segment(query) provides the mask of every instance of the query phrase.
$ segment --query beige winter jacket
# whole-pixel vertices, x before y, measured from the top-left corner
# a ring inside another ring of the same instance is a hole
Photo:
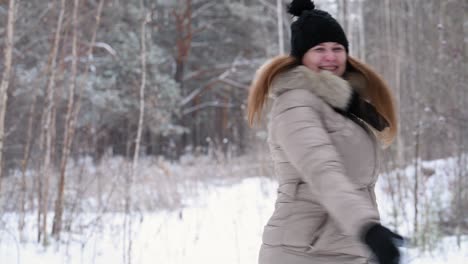
[[[363,226],[379,220],[374,190],[377,166],[377,141],[366,125],[352,120],[340,114],[332,108],[345,109],[351,96],[351,83],[328,72],[315,73],[303,66],[299,66],[279,75],[274,79],[271,89],[271,94],[274,98],[269,125],[269,145],[279,183],[277,199],[274,212],[264,229],[262,246],[259,259],[260,264],[367,263],[370,253],[358,237]]]

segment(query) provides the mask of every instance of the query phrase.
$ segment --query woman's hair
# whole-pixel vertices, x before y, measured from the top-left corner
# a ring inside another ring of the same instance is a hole
[[[271,84],[275,76],[292,68],[299,65],[299,63],[297,59],[291,56],[284,55],[280,55],[272,59],[260,67],[257,71],[254,79],[251,85],[249,90],[248,103],[248,120],[251,127],[255,121],[261,121],[261,116],[262,110],[267,98]]]
[[[348,56],[347,61],[347,72],[354,71],[362,74],[366,82],[362,96],[370,101],[377,111],[380,114],[387,120],[389,127],[380,132],[375,132],[377,136],[384,146],[389,146],[395,138],[397,131],[397,117],[394,100],[390,90],[382,78],[368,66],[354,58]]]
[[[379,139],[385,146],[389,146],[395,137],[397,130],[397,119],[395,109],[394,101],[392,96],[390,90],[380,76],[363,63],[349,56],[347,57],[347,67],[346,71],[352,71],[360,73],[366,81],[365,90],[361,91],[362,95],[372,103],[376,109],[389,123],[389,127],[381,132],[374,131]],[[294,56],[282,55],[274,58],[260,67],[250,87],[248,99],[248,108],[247,106],[249,124],[252,126],[254,122],[260,120],[263,107],[266,102],[270,87],[273,80],[277,75],[301,64]]]

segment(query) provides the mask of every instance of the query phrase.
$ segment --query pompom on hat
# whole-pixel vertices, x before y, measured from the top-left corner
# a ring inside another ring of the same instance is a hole
[[[301,61],[305,53],[311,48],[323,42],[336,42],[344,46],[348,54],[349,46],[347,38],[340,24],[328,13],[324,11],[316,9],[314,3],[310,0],[293,0],[288,6],[288,13],[299,18],[291,24],[291,50],[290,54]]]

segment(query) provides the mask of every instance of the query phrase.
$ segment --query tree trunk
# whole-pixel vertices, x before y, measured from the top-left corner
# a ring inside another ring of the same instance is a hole
[[[8,96],[7,93],[11,76],[12,57],[14,38],[15,7],[15,0],[10,0],[9,5],[7,23],[7,28],[4,51],[4,69],[0,86],[0,198],[2,191],[3,167],[3,158],[5,130],[5,119]]]
[[[407,49],[404,47],[410,44],[407,41],[408,29],[404,20],[397,16],[398,38],[396,61],[396,73],[395,88],[396,107],[398,115],[398,125],[396,139],[396,165],[399,170],[397,175],[397,179],[399,202],[399,208],[404,208],[404,200],[406,192],[404,188],[401,170],[405,165],[406,156],[405,151],[406,142],[402,132],[403,128],[402,127],[404,123],[402,120],[402,104],[404,97],[402,96],[403,92],[401,88],[405,86],[405,76],[406,72],[405,63],[405,59],[407,56]],[[399,3],[397,13],[403,14],[405,10],[403,1],[398,1]],[[406,220],[407,218],[407,213],[405,210],[401,210],[402,217]]]
[[[277,0],[277,18],[278,36],[278,40],[279,54],[281,55],[285,53],[284,43],[283,16],[282,0]]]
[[[184,90],[184,73],[191,46],[192,38],[192,0],[185,0],[185,9],[180,13],[174,10],[174,14],[176,19],[177,40],[176,43],[177,52],[176,57],[176,67],[175,80],[180,86],[183,96],[187,96],[187,91]],[[193,143],[189,134],[187,134],[191,132],[184,132],[182,135],[181,142],[180,146],[177,146],[177,156],[179,156],[183,150],[184,146],[193,145]],[[181,125],[190,129],[192,134],[196,125],[193,120],[185,116],[182,116],[180,122]]]
[[[176,68],[175,79],[183,88],[183,81],[185,65],[187,61],[191,45],[193,33],[192,28],[192,0],[185,0],[186,6],[184,10],[180,13],[174,10],[174,14],[176,19],[177,39],[176,46],[177,50],[176,59]]]
[[[468,148],[467,143],[468,145],[468,140],[463,140],[462,150],[463,152],[464,175],[460,175],[459,180],[460,182],[459,187],[461,203],[460,205],[459,212],[458,222],[457,243],[458,247],[461,248],[462,242],[462,232],[461,228],[466,218],[468,206],[468,172],[466,166],[468,159],[467,155]],[[462,53],[462,61],[465,62],[465,67],[459,67],[462,73],[466,68],[466,63],[468,60],[468,42],[464,40],[464,44],[462,44],[462,50],[466,51]],[[462,106],[465,106],[467,101],[467,94],[466,89],[462,89]],[[462,124],[461,134],[464,138],[468,134],[466,124]],[[461,36],[468,36],[468,27],[464,25],[463,30],[464,34]],[[466,72],[462,76],[462,83],[467,83],[467,76]],[[468,11],[465,7],[463,14],[465,18],[465,22],[468,15]]]
[[[139,101],[140,107],[135,146],[132,165],[130,173],[127,178],[126,182],[125,209],[125,215],[124,232],[126,232],[126,241],[127,245],[124,249],[124,263],[131,264],[132,260],[132,217],[131,212],[132,196],[132,187],[138,164],[141,138],[143,127],[145,104],[144,96],[145,98],[146,76],[146,24],[151,20],[151,14],[147,12],[142,0],[140,3],[142,10],[141,37],[140,36],[141,46],[141,56],[140,56],[142,72],[139,93]],[[126,259],[125,256],[125,250],[126,252]]]
[[[348,30],[348,16],[346,0],[338,0],[339,10],[339,17],[341,17],[341,24],[344,30]],[[345,32],[348,34],[349,36],[349,32]]]
[[[57,190],[58,192],[55,204],[55,209],[52,230],[52,235],[59,241],[62,225],[62,219],[64,199],[64,191],[66,172],[66,167],[70,151],[72,141],[71,126],[71,122],[74,106],[75,88],[77,72],[77,25],[78,21],[77,16],[79,5],[79,0],[74,0],[73,15],[73,29],[72,52],[72,73],[68,97],[68,103],[65,123],[64,140],[62,147],[62,155],[60,167],[60,173]]]
[[[414,166],[415,172],[414,176],[413,195],[414,218],[413,229],[414,227],[414,233],[416,237],[418,232],[419,226],[419,213],[418,208],[419,208],[418,204],[419,204],[418,200],[419,196],[419,170],[420,148],[420,137],[421,125],[419,122],[416,128],[415,143],[415,153]]]
[[[42,242],[44,246],[48,246],[47,225],[48,196],[50,176],[53,172],[51,161],[53,148],[52,143],[54,120],[53,118],[55,105],[54,104],[54,96],[56,72],[57,56],[59,47],[63,21],[65,10],[65,0],[61,0],[61,4],[54,41],[51,62],[51,70],[47,87],[46,96],[47,94],[45,117],[43,128],[44,144],[43,148],[44,152],[44,158],[42,172],[44,182],[43,183],[43,196],[41,209],[42,213],[42,230],[43,238]]]
[[[358,27],[358,38],[359,42],[358,47],[356,50],[358,51],[358,55],[357,56],[361,61],[366,62],[366,41],[364,24],[363,13],[363,1],[365,0],[359,0],[359,6],[358,4],[359,11],[358,22],[359,20]]]

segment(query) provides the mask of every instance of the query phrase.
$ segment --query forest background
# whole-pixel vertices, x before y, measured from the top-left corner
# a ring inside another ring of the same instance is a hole
[[[246,122],[246,101],[249,85],[257,68],[271,57],[288,52],[291,16],[285,13],[286,0],[55,0],[0,0],[0,217],[11,212],[17,215],[18,233],[22,234],[29,214],[35,215],[36,241],[47,246],[52,236],[58,240],[63,232],[71,232],[73,217],[80,213],[133,212],[176,209],[182,206],[182,196],[197,195],[194,186],[211,182],[232,183],[246,177],[258,176],[273,177],[267,150],[265,122],[251,129]],[[464,0],[315,0],[316,6],[333,14],[344,27],[350,42],[350,54],[373,66],[389,84],[397,101],[400,129],[394,145],[384,152],[381,172],[385,174],[385,192],[391,197],[392,223],[396,230],[410,210],[414,243],[427,247],[442,236],[468,234],[468,171],[467,164],[468,136],[467,86],[468,2]],[[435,170],[424,166],[424,160],[453,159],[457,166],[450,167],[445,181],[447,194],[437,194],[450,202],[445,206],[435,203],[436,198],[427,196],[427,184]],[[132,226],[130,217],[125,220],[124,228]],[[404,169],[408,166],[415,168],[409,175]]]

